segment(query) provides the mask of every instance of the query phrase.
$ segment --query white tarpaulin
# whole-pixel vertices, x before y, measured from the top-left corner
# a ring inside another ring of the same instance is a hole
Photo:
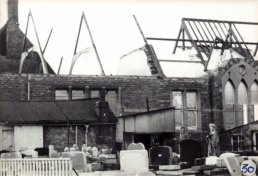
[[[39,147],[43,147],[43,127],[41,126],[15,126],[14,129],[15,146],[15,150],[19,150],[21,148],[26,147],[30,149],[33,149]]]

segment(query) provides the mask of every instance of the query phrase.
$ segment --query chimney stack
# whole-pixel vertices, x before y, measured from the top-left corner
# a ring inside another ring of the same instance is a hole
[[[18,0],[8,0],[8,20],[12,18],[15,19],[18,24]]]

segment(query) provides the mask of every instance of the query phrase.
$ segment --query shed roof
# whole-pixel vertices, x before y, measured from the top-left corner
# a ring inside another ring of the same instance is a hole
[[[222,132],[221,133],[221,134],[231,132],[235,130],[243,128],[247,126],[256,125],[258,125],[258,120],[254,120],[256,121],[249,122],[249,123],[234,127],[234,128],[226,130]]]
[[[95,105],[96,99],[83,99],[85,100],[61,101],[18,101],[14,102],[6,101],[0,101],[0,123],[15,124],[42,124],[46,123],[51,124],[55,124],[59,123],[65,124],[69,122],[70,124],[77,123],[89,123],[98,121],[98,118],[95,112]]]
[[[173,107],[162,108],[158,109],[154,109],[147,111],[134,113],[124,114],[120,115],[119,118],[130,118],[134,117],[132,118],[138,117],[142,115],[149,115],[157,113],[162,112],[173,110],[175,109],[174,105]]]

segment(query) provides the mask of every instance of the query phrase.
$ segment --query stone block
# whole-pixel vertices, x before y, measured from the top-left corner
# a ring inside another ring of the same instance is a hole
[[[242,173],[240,169],[240,164],[237,159],[237,158],[233,156],[231,157],[226,157],[225,156],[224,161],[231,176],[238,176],[242,175]]]
[[[216,156],[210,156],[206,158],[205,161],[205,165],[216,165],[217,164],[217,160],[220,159]]]
[[[120,164],[121,170],[126,171],[133,172],[131,171],[139,172],[143,171],[147,171],[149,170],[149,166],[148,162],[149,162],[148,158],[148,154],[147,150],[122,150],[120,153]]]
[[[141,143],[136,143],[138,144],[134,143],[130,143],[128,147],[128,150],[145,150],[145,146]]]
[[[75,152],[64,152],[60,155],[64,158],[71,158],[73,164],[73,168],[77,171],[87,172],[86,171],[88,170],[87,167],[86,154],[83,152],[77,151],[73,151]]]

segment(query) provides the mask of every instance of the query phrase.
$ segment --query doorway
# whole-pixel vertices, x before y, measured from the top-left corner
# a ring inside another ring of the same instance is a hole
[[[2,130],[2,150],[9,150],[14,148],[14,135],[13,128],[5,128],[3,129]]]
[[[140,142],[144,144],[146,150],[149,150],[151,147],[151,135],[149,134],[134,134],[134,143],[138,143]]]

